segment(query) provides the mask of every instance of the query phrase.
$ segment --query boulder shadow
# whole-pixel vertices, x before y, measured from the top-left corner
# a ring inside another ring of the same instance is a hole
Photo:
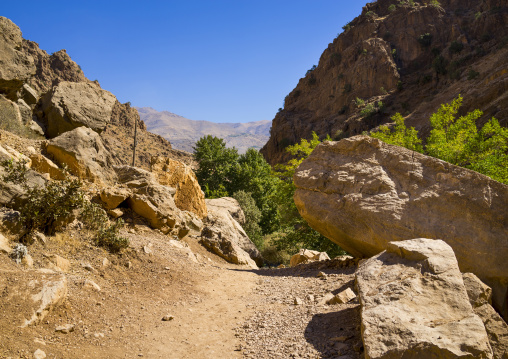
[[[315,314],[305,329],[305,339],[310,344],[319,352],[321,358],[337,358],[342,356],[346,356],[352,359],[363,358],[363,347],[360,328],[361,323],[360,312],[360,305],[351,306],[335,312]]]

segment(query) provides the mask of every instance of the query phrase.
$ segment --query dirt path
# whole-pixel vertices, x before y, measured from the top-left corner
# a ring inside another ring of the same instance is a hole
[[[321,302],[326,292],[335,294],[353,285],[354,263],[346,264],[337,260],[303,265],[293,268],[251,270],[232,265],[213,255],[197,244],[197,238],[188,238],[185,243],[168,241],[168,237],[140,228],[134,233],[129,233],[132,248],[118,257],[89,244],[80,237],[81,233],[69,233],[48,239],[46,245],[36,244],[30,247],[35,269],[45,267],[45,255],[49,253],[57,254],[69,260],[72,268],[66,274],[69,290],[65,304],[52,312],[40,324],[22,329],[8,316],[24,307],[2,299],[2,293],[9,293],[9,288],[0,289],[0,311],[4,317],[0,324],[0,358],[32,358],[37,349],[45,351],[46,358],[204,358],[217,359],[240,358],[330,358],[353,359],[360,358],[362,351],[359,327],[359,304],[354,301],[347,304],[327,305]],[[0,270],[17,271],[22,282],[25,271],[5,255],[0,254]],[[66,324],[74,325],[74,330],[67,334],[56,332],[54,328]],[[100,286],[100,291],[87,289],[84,284],[88,279]],[[163,321],[165,315],[173,315],[173,320]]]
[[[241,353],[238,349],[238,340],[235,336],[235,328],[243,323],[246,318],[252,314],[253,309],[247,307],[251,293],[257,282],[257,275],[251,271],[212,267],[207,269],[211,275],[211,279],[199,284],[196,288],[200,293],[192,304],[178,303],[170,310],[175,319],[161,325],[146,338],[146,343],[143,347],[143,353],[152,358],[241,358]]]

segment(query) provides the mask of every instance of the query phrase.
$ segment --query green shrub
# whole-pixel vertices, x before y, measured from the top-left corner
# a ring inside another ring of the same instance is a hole
[[[398,91],[402,91],[403,89],[403,85],[402,81],[398,81],[396,85]]]
[[[430,33],[426,33],[421,35],[417,39],[421,46],[425,47],[429,47],[431,45],[432,41],[432,36]]]
[[[352,28],[351,23],[352,22],[349,22],[345,24],[342,28],[344,32],[347,32]]]
[[[306,76],[310,75],[317,67],[318,66],[314,65],[308,70],[307,71],[305,75]]]
[[[443,75],[447,74],[447,70],[448,62],[443,56],[439,55],[433,61],[432,66],[435,71],[438,75]]]
[[[396,6],[395,4],[391,4],[388,8],[389,13],[390,12],[392,12],[396,11]]]
[[[377,110],[374,104],[367,104],[360,112],[361,116],[364,118],[368,118],[377,113]]]
[[[464,44],[458,41],[452,41],[449,48],[450,53],[453,54],[460,53],[464,48]]]
[[[128,240],[118,237],[118,230],[122,225],[116,223],[108,227],[109,220],[105,212],[98,205],[88,201],[82,189],[82,183],[78,180],[65,179],[60,181],[48,181],[44,187],[29,187],[26,176],[27,170],[23,162],[15,163],[11,160],[1,163],[7,174],[3,176],[3,180],[20,184],[24,189],[26,196],[26,200],[20,208],[20,221],[27,232],[20,241],[28,240],[33,232],[38,231],[51,235],[55,233],[60,223],[64,223],[77,214],[88,228],[99,229],[99,233],[105,231],[111,240],[115,234],[115,239],[119,244],[115,245],[118,249],[128,247]],[[123,244],[123,247],[117,247]]]
[[[121,218],[107,226],[102,226],[98,231],[95,237],[94,241],[97,246],[103,247],[107,249],[113,253],[118,252],[123,249],[128,247],[129,241],[127,238],[119,236],[119,231],[122,227],[124,223]]]
[[[368,11],[365,15],[366,17],[371,18],[376,18],[379,16],[373,11]]]
[[[365,101],[364,100],[357,97],[355,100],[355,103],[358,108],[363,107],[365,105]]]

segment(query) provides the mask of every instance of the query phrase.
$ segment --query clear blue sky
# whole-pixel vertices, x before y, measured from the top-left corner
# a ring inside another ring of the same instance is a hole
[[[37,42],[41,48],[50,53],[63,49],[80,65],[88,79],[99,80],[102,87],[116,95],[121,102],[130,101],[134,106],[154,108],[159,111],[166,110],[191,119],[218,122],[244,122],[273,119],[284,98],[296,85],[298,81],[313,64],[317,64],[321,53],[342,29],[343,25],[360,14],[364,1],[329,0],[220,0],[140,1],[92,0],[40,1],[3,1],[0,15],[9,18],[21,28],[24,38]]]

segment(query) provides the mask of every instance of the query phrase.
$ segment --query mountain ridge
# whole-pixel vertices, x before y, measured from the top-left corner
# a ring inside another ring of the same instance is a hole
[[[194,143],[202,137],[206,135],[211,135],[225,139],[227,147],[236,147],[240,153],[244,153],[247,149],[251,147],[259,149],[268,141],[271,125],[271,120],[262,120],[253,122],[241,123],[217,123],[201,120],[192,120],[168,111],[158,111],[150,107],[136,107],[141,118],[146,125],[148,130],[161,136],[172,143],[173,147],[185,151],[192,152]]]

